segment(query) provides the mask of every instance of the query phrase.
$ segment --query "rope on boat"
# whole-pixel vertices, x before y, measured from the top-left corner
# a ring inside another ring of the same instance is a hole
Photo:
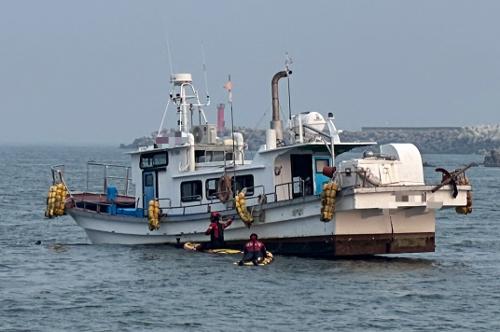
[[[328,222],[332,220],[335,212],[336,195],[338,190],[337,184],[333,182],[329,182],[323,186],[323,190],[321,194],[321,213],[320,220],[324,222]]]
[[[375,175],[370,168],[364,168],[360,167],[356,169],[356,173],[360,176],[362,180],[367,182],[376,187],[381,185],[381,181],[380,178]]]
[[[68,191],[66,187],[63,183],[59,183],[54,185],[50,186],[49,191],[47,197],[47,204],[45,212],[45,217],[50,218],[61,216],[65,214],[65,208],[66,198],[68,194]]]
[[[243,188],[235,197],[235,206],[238,214],[241,219],[247,226],[248,227],[250,227],[254,220],[252,215],[248,210],[246,206],[246,200],[245,198],[246,188]]]
[[[160,228],[160,220],[161,212],[159,204],[159,201],[156,199],[154,199],[149,201],[148,211],[149,229],[150,231],[157,230]]]

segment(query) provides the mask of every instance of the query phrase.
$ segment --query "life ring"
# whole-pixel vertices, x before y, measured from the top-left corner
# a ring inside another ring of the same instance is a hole
[[[227,202],[230,198],[232,196],[231,185],[231,179],[228,175],[224,175],[219,179],[218,183],[217,194],[218,199],[223,203]]]

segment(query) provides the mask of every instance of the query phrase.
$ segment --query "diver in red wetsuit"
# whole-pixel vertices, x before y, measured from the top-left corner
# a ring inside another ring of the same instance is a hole
[[[250,236],[250,241],[245,244],[244,253],[242,260],[237,264],[242,265],[246,262],[252,261],[254,265],[258,265],[267,255],[266,247],[262,242],[258,240],[257,234],[253,233]]]
[[[202,246],[197,250],[215,249],[219,248],[223,248],[225,244],[224,239],[224,229],[228,227],[232,224],[232,219],[229,219],[227,222],[223,223],[220,222],[221,217],[219,212],[211,212],[210,222],[211,221],[209,226],[205,232],[206,235],[210,235],[210,242],[202,244]]]

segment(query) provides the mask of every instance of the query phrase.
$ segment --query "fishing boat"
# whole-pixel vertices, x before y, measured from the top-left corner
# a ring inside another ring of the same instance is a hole
[[[355,158],[338,162],[338,156],[355,148],[374,146],[375,142],[342,142],[332,113],[325,116],[318,112],[303,112],[291,115],[284,126],[280,117],[279,80],[291,76],[288,68],[272,76],[272,117],[264,144],[248,159],[243,134],[234,131],[227,137],[217,137],[216,126],[207,122],[205,114],[206,103],[202,103],[189,73],[172,74],[170,100],[178,115],[177,127],[172,134],[163,134],[159,129],[155,144],[130,152],[131,166],[126,166],[89,162],[86,169],[100,167],[102,174],[101,190],[76,190],[65,181],[63,164],[52,167],[53,185],[48,197],[47,217],[69,214],[95,244],[166,244],[181,245],[187,242],[208,242],[205,232],[211,211],[219,211],[223,218],[234,218],[233,225],[224,231],[227,248],[241,248],[251,233],[257,233],[269,250],[276,254],[331,257],[340,256],[431,252],[435,250],[435,211],[442,208],[455,208],[466,213],[472,211],[469,202],[471,186],[458,178],[465,178],[463,171],[448,173],[439,186],[425,183],[421,154],[414,145],[401,143],[380,145],[378,153],[366,152]],[[120,179],[121,185],[114,185]]]

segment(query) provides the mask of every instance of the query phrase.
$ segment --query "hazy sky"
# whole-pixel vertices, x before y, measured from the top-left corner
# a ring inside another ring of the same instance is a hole
[[[201,43],[205,48],[212,107],[207,110],[208,117],[215,122],[215,105],[227,99],[222,87],[229,73],[233,77],[235,124],[264,127],[269,125],[271,103],[270,82],[272,75],[284,67],[284,52],[289,52],[294,59],[291,87],[293,112],[308,111],[333,112],[341,129],[357,129],[363,126],[454,126],[500,122],[500,1],[220,1],[46,1],[0,0],[0,143],[24,142],[109,143],[130,142],[133,138],[148,134],[158,127],[168,97],[170,72],[166,46],[167,34],[171,44],[174,72],[192,72],[200,90],[204,91],[201,55]],[[174,125],[176,111],[171,108],[167,125]],[[286,107],[286,95],[282,89],[282,106]]]

